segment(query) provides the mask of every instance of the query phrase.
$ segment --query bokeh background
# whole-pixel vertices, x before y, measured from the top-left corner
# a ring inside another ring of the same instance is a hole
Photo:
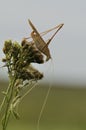
[[[44,64],[40,65],[34,64],[34,66],[44,73],[44,79],[40,83],[23,101],[19,107],[21,118],[18,122],[14,119],[10,119],[9,130],[20,130],[18,129],[25,130],[29,129],[34,130],[36,129],[38,117],[46,94],[50,84],[52,88],[49,95],[47,103],[40,121],[40,130],[53,130],[85,130],[86,128],[86,59],[86,19],[86,0],[70,0],[72,1],[67,0],[63,1],[64,0],[42,0],[44,1],[36,0],[37,1],[29,0],[14,0],[16,1],[9,0],[5,1],[0,0],[0,66],[3,66],[2,59],[4,55],[2,51],[3,45],[5,40],[11,39],[15,41],[21,42],[24,37],[28,37],[31,33],[31,29],[28,23],[28,19],[30,19],[40,32],[44,31],[53,27],[61,23],[64,23],[64,27],[59,31],[58,35],[54,38],[49,47],[52,55],[52,60]],[[7,70],[4,68],[0,68],[0,105],[3,97],[1,91],[7,88],[8,83],[8,79]],[[46,38],[50,38],[47,35]],[[0,128],[1,130],[1,123]]]

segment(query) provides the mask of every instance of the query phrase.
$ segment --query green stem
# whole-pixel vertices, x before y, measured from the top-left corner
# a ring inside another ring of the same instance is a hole
[[[8,96],[7,104],[4,116],[2,124],[3,128],[3,130],[6,130],[9,119],[11,113],[10,109],[11,103],[13,96],[13,90],[15,82],[15,78],[13,79],[11,79],[10,83],[10,87],[8,93],[7,97]]]
[[[9,93],[11,84],[9,82],[9,85],[7,89],[6,94],[0,106],[0,113],[6,101],[8,93]]]

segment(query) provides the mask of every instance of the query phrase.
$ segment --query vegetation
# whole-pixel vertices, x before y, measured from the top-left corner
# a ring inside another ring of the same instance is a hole
[[[32,62],[39,63],[43,63],[43,56],[39,50],[37,50],[37,49],[34,45],[30,43],[25,40],[23,40],[21,44],[20,44],[16,42],[12,42],[10,39],[9,41],[5,41],[3,51],[5,55],[5,57],[2,61],[5,63],[4,67],[7,67],[8,71],[9,80],[9,84],[7,89],[8,90],[4,91],[3,90],[4,98],[1,104],[0,109],[0,113],[3,109],[4,110],[3,114],[2,121],[3,130],[6,130],[8,123],[9,120],[11,115],[12,115],[17,119],[19,119],[19,115],[17,111],[18,105],[21,100],[34,88],[37,81],[43,78],[43,74],[41,73],[31,65]],[[28,84],[31,88],[28,89]]]

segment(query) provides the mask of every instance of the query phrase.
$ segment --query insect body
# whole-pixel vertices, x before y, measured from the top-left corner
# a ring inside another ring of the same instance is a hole
[[[37,48],[44,54],[47,56],[46,62],[47,61],[51,58],[50,52],[48,46],[47,46],[45,41],[43,39],[39,33],[30,20],[29,19],[29,23],[33,30],[31,34],[31,36],[35,43]]]
[[[48,45],[49,45],[51,41],[57,33],[62,27],[64,24],[61,24],[51,29],[41,33],[40,34],[30,20],[28,20],[31,27],[33,31],[31,33],[31,37],[28,37],[33,39],[33,42],[36,46],[38,50],[46,56],[46,61],[48,61],[51,57],[50,51],[48,47]],[[56,31],[50,39],[49,39],[46,43],[42,37],[44,35],[53,30],[54,30],[57,29]],[[24,38],[27,39],[29,38]],[[41,37],[41,35],[42,35],[42,36]]]

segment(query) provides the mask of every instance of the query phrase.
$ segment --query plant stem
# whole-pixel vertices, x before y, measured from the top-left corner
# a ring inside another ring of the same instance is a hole
[[[4,130],[6,130],[9,119],[11,112],[10,108],[12,99],[13,97],[13,90],[15,82],[15,78],[13,78],[12,80],[11,78],[9,85],[10,83],[9,88],[9,90],[6,96],[7,96],[7,103],[5,112],[2,123],[3,129]]]
[[[0,106],[0,113],[6,101],[7,96],[10,90],[10,88],[11,84],[9,82],[9,85],[7,89],[6,94],[3,100],[1,105]]]

